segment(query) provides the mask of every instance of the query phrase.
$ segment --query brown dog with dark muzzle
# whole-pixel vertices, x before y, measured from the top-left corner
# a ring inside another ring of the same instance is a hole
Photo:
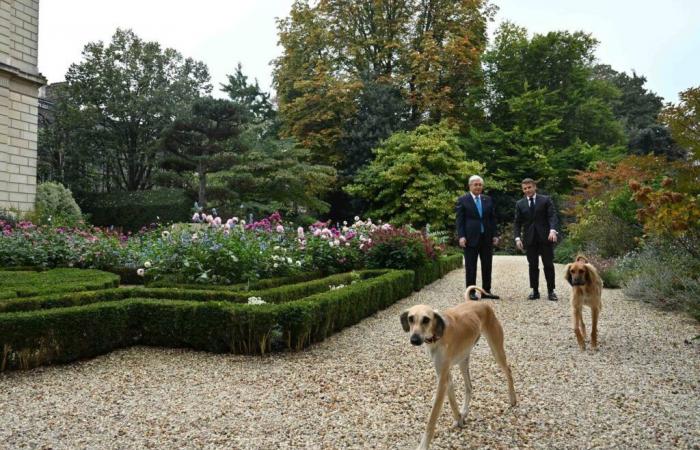
[[[484,302],[468,301],[470,292],[476,290],[483,294],[487,293],[476,286],[469,286],[465,294],[465,302],[440,312],[427,305],[416,305],[403,312],[400,317],[403,330],[410,333],[410,342],[414,345],[426,344],[438,377],[437,391],[427,425],[418,449],[427,450],[433,437],[436,422],[447,394],[455,422],[455,426],[462,427],[468,412],[472,389],[469,371],[469,359],[471,350],[483,333],[497,362],[506,375],[511,406],[515,406],[517,402],[510,368],[507,363],[504,347],[504,337],[503,330],[491,306]],[[450,373],[450,368],[458,363],[464,379],[465,395],[461,410],[458,406]]]
[[[572,322],[575,335],[579,346],[582,351],[585,350],[585,341],[586,331],[582,316],[582,309],[583,305],[588,306],[591,311],[591,347],[596,350],[597,346],[598,326],[599,315],[602,308],[602,294],[603,282],[597,271],[593,265],[589,264],[586,258],[582,256],[578,256],[575,262],[567,265],[565,269],[565,279],[572,287],[572,297],[571,301],[572,309]]]

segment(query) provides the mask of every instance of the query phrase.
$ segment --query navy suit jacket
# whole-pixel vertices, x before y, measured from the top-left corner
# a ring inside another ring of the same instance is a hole
[[[488,196],[481,194],[481,200],[483,216],[479,216],[477,208],[470,192],[458,199],[456,207],[456,232],[459,239],[463,237],[467,239],[467,246],[472,247],[477,247],[481,239],[485,239],[490,244],[493,238],[497,236],[497,225],[494,205],[492,199]],[[481,228],[482,222],[484,227],[484,233],[481,233]]]

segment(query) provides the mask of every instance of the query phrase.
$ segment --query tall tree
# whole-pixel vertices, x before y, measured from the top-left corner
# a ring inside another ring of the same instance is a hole
[[[184,118],[178,119],[165,132],[162,139],[162,148],[171,156],[164,162],[166,167],[181,171],[185,170],[196,171],[198,182],[198,201],[200,206],[205,207],[207,202],[207,175],[212,172],[230,168],[245,149],[244,147],[235,143],[233,139],[240,135],[243,121],[246,116],[245,110],[239,105],[227,100],[204,97],[194,101],[191,108],[191,112]]]
[[[689,88],[679,94],[680,102],[677,104],[669,104],[663,110],[660,117],[661,121],[668,126],[674,138],[680,146],[687,150],[696,161],[700,158],[700,86]]]
[[[102,189],[140,190],[151,188],[153,174],[157,167],[158,141],[162,131],[171,124],[173,118],[188,108],[191,101],[211,91],[208,69],[204,64],[184,57],[173,49],[162,49],[158,43],[143,41],[130,30],[118,29],[107,46],[102,41],[86,44],[81,61],[70,66],[66,75],[66,84],[56,95],[56,110],[64,116],[48,128],[55,139],[60,137],[67,153],[78,154],[88,176],[100,179]],[[68,185],[80,184],[80,180],[66,180]]]
[[[597,41],[586,33],[552,32],[543,35],[537,34],[529,38],[526,29],[507,22],[497,30],[493,44],[484,55],[486,84],[486,97],[485,104],[489,122],[487,126],[471,129],[466,147],[467,159],[483,160],[490,173],[508,185],[517,186],[524,175],[546,180],[548,189],[562,192],[572,188],[570,177],[576,170],[585,169],[592,160],[614,158],[623,151],[624,133],[613,112],[613,102],[620,94],[610,82],[594,78],[593,70],[594,52]]]
[[[354,183],[344,188],[352,195],[366,199],[370,206],[368,214],[389,220],[398,224],[409,224],[422,227],[428,224],[435,229],[451,229],[454,222],[454,202],[463,193],[470,175],[483,172],[483,165],[474,161],[465,161],[457,129],[444,122],[434,125],[422,125],[410,132],[400,132],[393,135],[374,150],[376,158],[359,173]]]
[[[368,91],[366,84],[375,83],[390,87],[400,94],[406,105],[409,120],[414,126],[421,122],[436,123],[445,118],[463,120],[476,110],[474,106],[478,100],[474,93],[482,79],[480,57],[486,45],[486,24],[494,10],[486,1],[478,0],[322,0],[312,6],[308,0],[294,2],[290,16],[278,23],[280,42],[284,49],[283,55],[275,61],[274,78],[278,94],[284,134],[293,136],[320,158],[342,169],[347,159],[340,144],[365,107],[361,104]]]

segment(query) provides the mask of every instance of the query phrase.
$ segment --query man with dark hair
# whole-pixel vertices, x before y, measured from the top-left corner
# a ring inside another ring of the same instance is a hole
[[[530,286],[533,290],[527,298],[533,300],[540,298],[538,286],[539,280],[539,259],[541,256],[548,292],[548,300],[557,301],[558,297],[554,291],[555,287],[555,274],[553,262],[554,254],[554,247],[557,241],[557,233],[558,219],[551,197],[537,193],[536,182],[530,178],[525,178],[521,183],[522,190],[525,196],[516,203],[514,227],[514,234],[517,248],[521,251],[525,249],[529,267]],[[521,231],[524,226],[524,235],[521,239]]]
[[[466,281],[466,287],[476,284],[477,258],[481,259],[482,287],[487,293],[482,295],[483,298],[499,299],[499,296],[491,294],[491,275],[493,252],[493,246],[498,244],[495,210],[493,202],[491,198],[482,194],[483,188],[483,179],[476,174],[469,179],[469,192],[458,199],[456,207],[456,230],[460,245],[464,250]],[[473,290],[470,294],[470,300],[478,300],[477,294]]]

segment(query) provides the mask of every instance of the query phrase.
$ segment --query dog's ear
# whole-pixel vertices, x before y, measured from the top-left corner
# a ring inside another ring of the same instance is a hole
[[[586,257],[582,255],[578,255],[576,259],[576,262],[581,262],[588,263],[588,261]]]
[[[567,282],[571,285],[573,285],[571,273],[571,268],[572,264],[567,264],[565,268],[565,278]]]
[[[602,280],[601,280],[596,268],[592,265],[590,263],[586,263],[588,264],[585,264],[586,270],[586,278],[588,282],[598,282],[602,283]]]
[[[586,284],[590,284],[592,280],[591,267],[590,269],[589,264],[584,264],[585,270],[585,276]]]
[[[443,317],[439,312],[435,311],[434,316],[433,335],[437,337],[442,337],[444,333],[446,325],[445,321]]]
[[[411,329],[410,328],[408,321],[408,311],[404,311],[400,316],[401,325],[402,325],[404,331],[407,332]]]

